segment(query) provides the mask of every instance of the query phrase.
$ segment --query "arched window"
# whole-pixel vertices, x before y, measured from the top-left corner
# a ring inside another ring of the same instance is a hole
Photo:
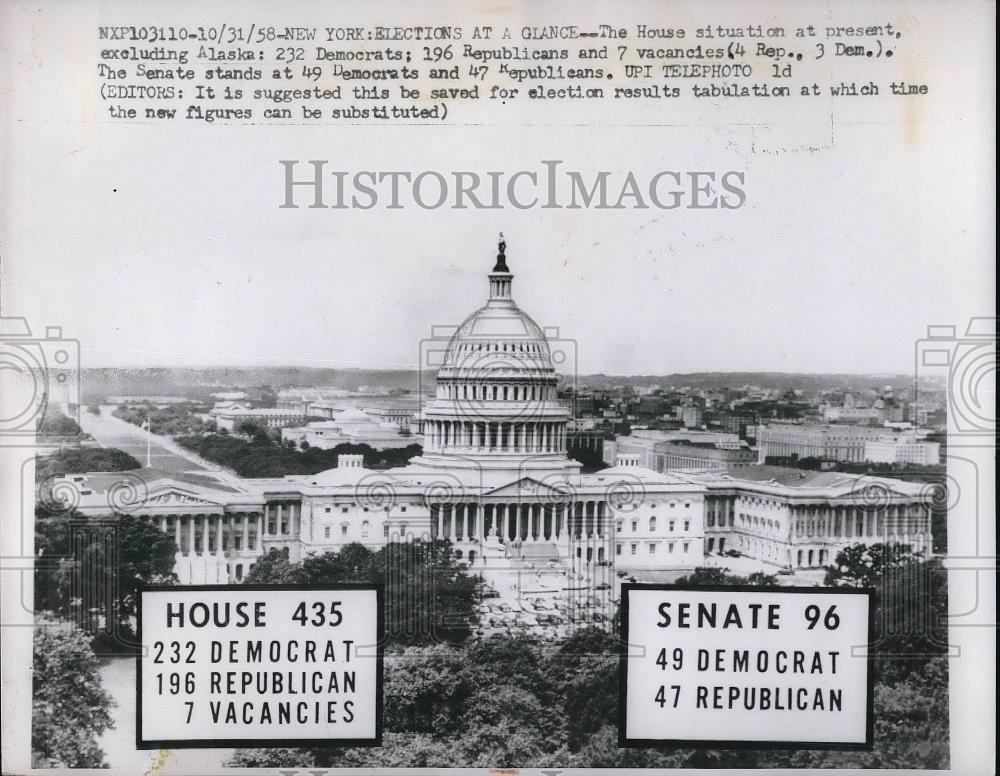
[[[654,516],[649,518],[649,531],[653,533],[656,529],[656,517]]]
[[[370,522],[366,520],[362,522],[361,530],[361,534],[364,539],[369,536]]]

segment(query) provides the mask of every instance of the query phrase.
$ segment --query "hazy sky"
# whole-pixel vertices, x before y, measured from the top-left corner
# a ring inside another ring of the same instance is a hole
[[[26,316],[36,331],[55,324],[81,343],[84,366],[250,364],[386,367],[416,367],[420,340],[437,324],[456,324],[485,300],[499,230],[506,234],[516,300],[537,321],[578,342],[579,372],[656,373],[720,370],[911,373],[914,343],[930,324],[958,323],[993,310],[993,107],[988,75],[957,42],[961,35],[987,34],[955,15],[941,18],[942,54],[913,54],[912,70],[932,81],[932,91],[916,111],[903,100],[818,102],[776,115],[763,127],[754,107],[706,101],[698,115],[689,106],[666,115],[626,106],[596,127],[551,126],[512,107],[503,126],[237,127],[196,123],[114,125],[105,120],[89,79],[94,46],[69,45],[40,63],[22,49],[6,53],[24,79],[13,85],[18,119],[5,122],[2,314]],[[344,170],[538,170],[543,159],[561,159],[569,169],[649,175],[658,170],[744,170],[748,204],[738,211],[648,210],[283,210],[280,159],[314,159]],[[912,35],[931,35],[927,20]]]

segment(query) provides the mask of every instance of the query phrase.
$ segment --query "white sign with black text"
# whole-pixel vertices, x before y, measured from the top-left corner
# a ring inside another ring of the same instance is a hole
[[[623,747],[712,743],[728,746],[864,749],[872,744],[872,682],[867,649],[870,631],[870,593],[855,589],[629,585],[622,585],[623,654],[621,667],[620,742]]]
[[[381,743],[381,662],[382,602],[379,588],[355,586],[240,586],[162,587],[140,591],[139,633],[142,649],[138,658],[137,747],[283,746],[295,743],[369,745]]]

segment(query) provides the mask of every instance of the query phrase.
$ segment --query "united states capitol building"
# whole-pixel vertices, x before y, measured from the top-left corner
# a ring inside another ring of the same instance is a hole
[[[483,574],[521,567],[559,569],[567,580],[605,590],[620,570],[641,578],[646,572],[691,569],[725,553],[738,553],[766,571],[819,567],[831,562],[839,549],[852,543],[905,542],[921,552],[931,552],[931,492],[923,485],[888,479],[757,466],[659,472],[641,466],[638,456],[620,455],[614,467],[587,474],[566,454],[570,411],[557,397],[558,375],[544,330],[514,303],[504,242],[488,279],[488,301],[462,322],[444,348],[434,398],[422,410],[424,451],[405,466],[386,470],[365,469],[361,455],[341,455],[335,468],[315,474],[249,480],[210,472],[172,474],[150,471],[70,475],[78,513],[91,516],[127,512],[148,519],[176,540],[176,571],[182,584],[241,582],[261,555],[276,549],[296,561],[358,543],[375,550],[388,542],[448,538],[457,559]]]

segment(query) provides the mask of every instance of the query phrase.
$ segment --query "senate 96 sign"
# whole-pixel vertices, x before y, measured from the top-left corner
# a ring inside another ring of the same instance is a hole
[[[782,588],[624,584],[622,588],[623,645],[620,669],[619,739],[622,746],[673,746],[709,744],[726,747],[861,749],[871,748],[873,686],[868,647],[871,629],[871,591],[846,588]]]

